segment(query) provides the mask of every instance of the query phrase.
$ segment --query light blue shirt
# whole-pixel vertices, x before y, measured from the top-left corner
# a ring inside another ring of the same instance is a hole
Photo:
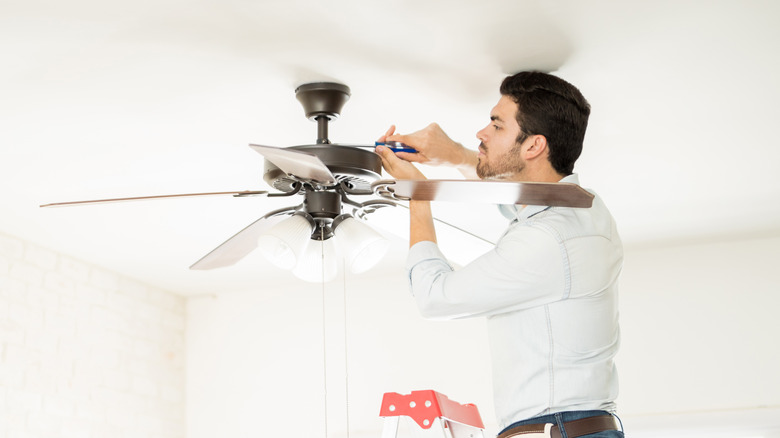
[[[512,221],[494,248],[459,270],[453,270],[435,243],[427,241],[417,243],[410,249],[407,262],[411,291],[423,316],[432,319],[447,319],[483,316],[487,318],[492,360],[495,409],[501,429],[517,421],[556,412],[574,410],[615,410],[618,382],[614,361],[619,345],[617,280],[622,267],[623,251],[614,220],[600,197],[596,196],[592,208],[573,208],[513,205],[501,205],[499,210]],[[571,175],[560,181],[579,184],[577,175]]]

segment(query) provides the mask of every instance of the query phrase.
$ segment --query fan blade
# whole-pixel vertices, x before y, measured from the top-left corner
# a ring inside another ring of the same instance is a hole
[[[188,269],[197,270],[208,270],[233,265],[257,248],[260,235],[274,225],[289,217],[289,215],[278,213],[288,210],[293,213],[294,208],[289,208],[272,212],[252,223],[231,237],[192,265]]]
[[[277,147],[249,144],[253,149],[284,172],[299,179],[313,181],[324,184],[336,184],[336,179],[327,167],[316,155]]]
[[[215,192],[197,193],[183,194],[161,195],[134,197],[116,198],[80,201],[75,201],[52,203],[40,205],[40,207],[51,207],[74,206],[95,204],[130,201],[184,197],[226,196],[224,195],[230,195],[235,197],[258,196],[265,195],[269,192],[263,191],[234,191],[232,192]]]
[[[392,199],[399,199],[433,201],[468,202],[479,202],[501,204],[517,204],[591,208],[594,196],[578,185],[570,183],[554,183],[464,180],[401,180],[391,181],[385,180],[372,183],[372,187],[377,194]]]

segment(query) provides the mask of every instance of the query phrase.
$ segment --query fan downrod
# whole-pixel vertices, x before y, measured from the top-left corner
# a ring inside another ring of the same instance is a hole
[[[296,97],[300,102],[304,108],[305,114],[308,119],[318,123],[318,133],[317,144],[330,144],[328,137],[328,124],[331,120],[335,120],[339,116],[344,105],[352,94],[348,86],[342,84],[330,82],[317,82],[304,84],[295,89]]]

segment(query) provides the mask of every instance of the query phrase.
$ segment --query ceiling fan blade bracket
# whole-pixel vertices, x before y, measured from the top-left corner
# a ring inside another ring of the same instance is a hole
[[[389,201],[381,200],[371,200],[364,202],[359,202],[351,199],[347,194],[362,195],[372,195],[375,193],[373,191],[361,190],[357,190],[347,189],[345,184],[341,184],[336,191],[341,194],[342,202],[345,204],[347,204],[359,209],[370,204],[375,201],[388,204],[395,205],[395,204]]]
[[[263,216],[262,219],[266,219],[278,216],[285,215],[291,215],[298,211],[301,211],[305,205],[302,203],[295,206],[284,207],[270,212]]]
[[[409,197],[397,195],[395,191],[394,186],[397,182],[394,180],[380,180],[371,184],[371,187],[374,193],[378,195],[387,199],[399,201],[409,201],[412,199]]]
[[[233,197],[239,197],[237,198],[244,197],[266,196],[271,196],[272,195],[265,191],[244,191],[242,192],[238,192],[233,195]]]
[[[366,196],[375,194],[373,190],[362,190],[353,188],[350,184],[345,181],[341,181],[339,184],[339,188],[344,192],[351,195],[361,196],[365,195]]]
[[[286,173],[287,177],[304,186],[309,186],[315,190],[326,190],[333,187],[332,182],[326,182],[315,179],[308,178],[306,177],[302,177],[292,173]]]
[[[369,214],[373,213],[377,210],[381,208],[392,207],[396,207],[399,205],[396,203],[388,200],[382,199],[376,199],[361,203],[358,207],[353,210],[353,215],[358,218],[363,219]]]
[[[266,196],[271,197],[286,197],[294,195],[300,192],[303,186],[304,185],[300,182],[296,181],[293,185],[293,190],[286,192],[272,193],[270,193]]]

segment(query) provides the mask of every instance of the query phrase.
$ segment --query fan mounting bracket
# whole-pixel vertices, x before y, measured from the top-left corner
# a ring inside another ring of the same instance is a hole
[[[344,105],[352,94],[349,87],[343,84],[328,82],[317,82],[304,84],[296,88],[295,93],[297,98],[304,108],[305,114],[308,119],[317,122],[318,126],[318,133],[317,144],[329,144],[328,133],[328,123],[338,118]]]

